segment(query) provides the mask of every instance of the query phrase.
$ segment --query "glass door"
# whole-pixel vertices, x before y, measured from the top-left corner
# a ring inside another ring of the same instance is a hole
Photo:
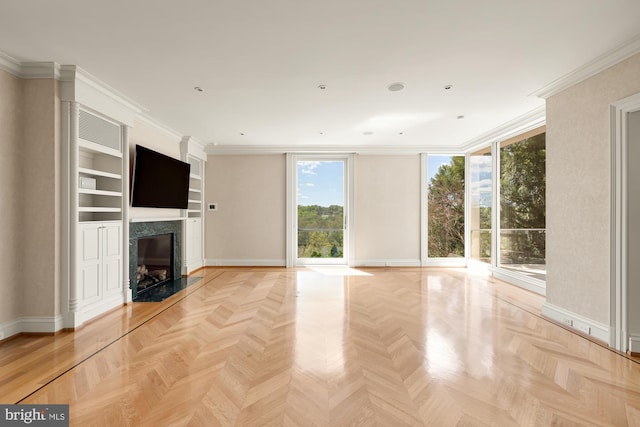
[[[347,227],[347,163],[346,158],[308,157],[297,157],[295,161],[296,204],[295,213],[295,241],[297,245],[295,252],[295,265],[326,265],[330,264],[343,265],[347,264],[347,246],[348,235],[346,231]]]

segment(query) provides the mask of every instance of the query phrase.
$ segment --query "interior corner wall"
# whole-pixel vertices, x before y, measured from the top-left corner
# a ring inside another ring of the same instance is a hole
[[[205,184],[205,256],[208,265],[260,265],[285,266],[286,257],[286,155],[209,155],[206,163]],[[218,210],[209,212],[206,208],[208,203],[218,203]]]
[[[393,265],[397,266],[420,265],[420,222],[421,160],[419,155],[393,156],[367,155],[357,155],[355,159],[354,195],[355,249],[356,265]]]
[[[130,166],[132,168],[135,156],[135,145],[137,144],[177,159],[181,159],[180,144],[181,138],[177,136],[171,135],[167,132],[140,119],[136,119],[129,133]],[[178,209],[168,209],[132,207],[128,210],[130,219],[143,218],[147,219],[156,218],[179,218],[182,212]],[[131,169],[130,182],[133,178],[133,170]]]
[[[603,324],[609,324],[610,283],[611,171],[610,104],[640,91],[640,53],[547,99],[546,109],[547,135],[547,219],[547,264],[546,293],[547,303]]]
[[[23,80],[0,69],[0,200],[2,200],[2,209],[0,209],[0,229],[3,233],[2,244],[0,244],[0,271],[2,271],[2,280],[0,280],[0,325],[16,320],[22,315],[23,298],[22,289],[23,284],[22,269],[23,213],[24,209],[22,205],[24,187],[21,185],[22,155],[22,100]]]
[[[23,285],[24,299],[22,315],[28,317],[52,317],[59,313],[60,261],[60,241],[55,239],[59,236],[61,222],[59,209],[60,205],[59,167],[60,163],[59,114],[58,83],[55,79],[28,79],[23,81],[23,116],[24,130],[20,147],[24,161],[20,177],[22,198],[22,214],[23,270],[19,281]]]

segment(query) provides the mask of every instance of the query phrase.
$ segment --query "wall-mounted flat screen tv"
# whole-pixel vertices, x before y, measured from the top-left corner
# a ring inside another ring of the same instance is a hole
[[[133,172],[131,207],[171,208],[187,209],[188,205],[190,170],[189,164],[136,144]]]

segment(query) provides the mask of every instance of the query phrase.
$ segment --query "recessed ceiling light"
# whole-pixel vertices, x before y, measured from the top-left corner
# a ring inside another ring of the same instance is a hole
[[[444,88],[446,90],[450,90],[454,87],[453,86],[449,84],[450,85],[445,85]]]
[[[193,88],[195,89],[194,90],[198,92],[204,92],[204,89],[198,86],[197,86]]]
[[[322,90],[325,90],[327,86],[325,84],[321,84],[317,86],[319,87],[318,88]]]
[[[389,91],[393,91],[393,92],[397,91],[401,91],[405,88],[405,84],[400,82],[395,83],[391,84],[387,87]]]

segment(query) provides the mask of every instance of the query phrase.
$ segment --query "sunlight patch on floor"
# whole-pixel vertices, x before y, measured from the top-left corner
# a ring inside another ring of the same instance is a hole
[[[372,274],[356,269],[344,266],[308,266],[307,268],[315,272],[320,273],[327,276],[373,276]]]

